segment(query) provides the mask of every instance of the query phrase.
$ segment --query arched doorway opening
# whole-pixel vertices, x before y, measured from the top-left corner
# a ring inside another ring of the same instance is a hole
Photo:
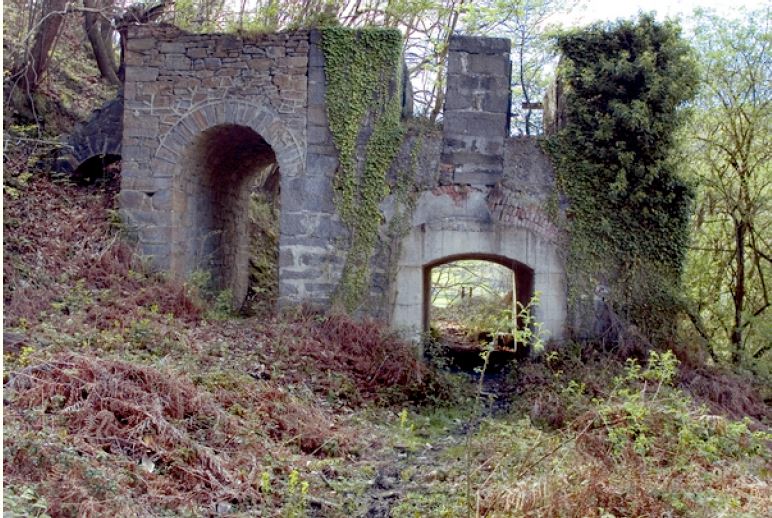
[[[481,364],[480,352],[485,345],[493,344],[498,352],[491,358],[495,368],[513,358],[524,357],[528,352],[528,343],[518,343],[518,330],[523,330],[528,323],[524,317],[524,311],[529,305],[534,294],[534,270],[519,262],[502,256],[485,254],[466,254],[445,257],[423,266],[423,329],[448,358],[453,366],[466,370],[473,369]]]
[[[183,159],[175,190],[175,207],[178,249],[182,250],[185,273],[205,272],[209,278],[209,286],[215,293],[228,290],[234,308],[254,312],[271,312],[278,293],[278,242],[279,170],[275,152],[262,136],[249,127],[235,124],[222,124],[207,129],[194,138]]]
[[[120,172],[120,166],[121,156],[116,154],[99,154],[90,157],[80,163],[72,173],[72,178],[76,181],[84,183],[91,183],[111,180],[116,172]]]

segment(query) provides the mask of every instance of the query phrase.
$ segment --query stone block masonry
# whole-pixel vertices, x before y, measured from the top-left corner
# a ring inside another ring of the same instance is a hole
[[[493,185],[501,179],[503,168],[504,140],[508,133],[511,96],[510,78],[511,74],[510,41],[506,39],[480,38],[453,36],[449,43],[447,89],[445,100],[443,126],[442,181],[447,184],[476,185]]]
[[[278,305],[309,302],[328,307],[338,285],[351,239],[337,212],[334,189],[339,157],[328,125],[324,60],[319,32],[313,30],[261,35],[190,34],[170,26],[132,26],[128,30],[120,149],[108,148],[121,154],[123,166],[120,205],[125,220],[137,237],[140,251],[151,259],[154,267],[184,279],[197,270],[209,272],[216,289],[230,289],[237,307],[244,299],[249,288],[248,193],[263,188],[279,195]],[[540,316],[556,338],[562,337],[566,313],[565,275],[558,248],[558,232],[543,211],[555,188],[551,167],[532,140],[509,139],[510,43],[500,39],[453,37],[450,43],[447,89],[442,133],[408,136],[389,175],[392,193],[381,206],[383,221],[377,251],[371,261],[370,299],[365,312],[388,319],[394,326],[420,333],[425,312],[425,274],[434,264],[466,257],[491,257],[529,275],[527,290],[543,291]],[[414,207],[395,221],[397,181],[412,168],[416,180],[413,186]],[[393,220],[406,230],[395,243],[385,239]],[[403,114],[409,115],[410,94],[403,94]]]
[[[169,270],[182,279],[198,269],[210,271],[217,288],[232,290],[235,304],[246,295],[248,276],[246,265],[247,238],[245,221],[248,190],[266,179],[263,173],[272,162],[280,169],[280,192],[292,193],[306,175],[306,142],[309,35],[307,31],[249,36],[222,34],[189,34],[171,26],[137,26],[129,28],[126,50],[122,148],[123,170],[120,200],[123,216],[136,232],[141,250],[150,257],[157,269]],[[297,273],[291,281],[280,284],[280,298],[300,300],[305,294],[305,281],[320,282],[317,275],[307,278]],[[280,228],[285,228],[301,206],[281,213]],[[280,230],[281,249],[294,236]]]

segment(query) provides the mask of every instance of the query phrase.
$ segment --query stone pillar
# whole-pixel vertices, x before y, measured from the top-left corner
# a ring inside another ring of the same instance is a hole
[[[477,185],[493,185],[502,177],[504,140],[508,134],[511,92],[510,82],[511,72],[510,50],[511,44],[508,39],[453,36],[449,43],[447,89],[444,110],[443,150],[441,163],[442,182],[448,184]]]

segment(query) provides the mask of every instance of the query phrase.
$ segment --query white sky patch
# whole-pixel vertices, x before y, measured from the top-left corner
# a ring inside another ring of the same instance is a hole
[[[586,0],[584,8],[577,9],[566,15],[559,17],[559,21],[567,25],[581,25],[598,21],[604,21],[635,17],[640,12],[648,12],[655,11],[657,19],[662,20],[667,18],[688,17],[697,8],[714,10],[717,14],[729,18],[736,16],[741,9],[752,10],[772,7],[772,0]]]

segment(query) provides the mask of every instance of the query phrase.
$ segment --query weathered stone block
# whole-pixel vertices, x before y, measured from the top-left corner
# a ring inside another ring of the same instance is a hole
[[[304,56],[296,56],[294,57],[290,57],[286,58],[287,66],[294,68],[300,68],[304,69],[307,68],[309,62],[308,57]]]
[[[126,82],[145,82],[154,81],[158,78],[159,74],[158,68],[141,66],[128,66],[125,74],[126,78]]]
[[[154,117],[144,116],[142,114],[132,115],[126,115],[124,121],[124,135],[130,137],[152,137],[158,135],[159,123],[158,119]]]
[[[309,77],[308,82],[308,92],[307,99],[309,105],[320,106],[324,106],[325,101],[326,89],[324,86],[324,84],[317,81],[312,81]]]
[[[163,213],[143,208],[135,209],[122,205],[129,220],[129,224],[139,227],[146,226],[153,226],[162,225],[166,218]]]
[[[153,193],[150,197],[151,199],[152,208],[155,210],[170,210],[172,206],[172,193],[171,189],[166,189],[158,191],[148,191],[147,194]]]
[[[503,141],[499,136],[489,138],[476,136],[454,136],[447,136],[444,140],[444,153],[468,152],[477,153],[484,155],[492,155],[501,156],[503,149]],[[466,156],[457,158],[462,161],[471,157]]]
[[[221,68],[222,64],[222,62],[220,58],[212,57],[208,57],[204,59],[204,64],[206,68],[212,70]]]
[[[279,258],[279,267],[292,267],[296,266],[294,254],[292,250],[285,247],[280,249]]]
[[[479,110],[479,108],[475,108],[477,104],[483,104],[481,103],[476,103],[476,97],[479,97],[485,94],[468,94],[462,93],[457,90],[449,90],[444,105],[444,110],[447,112],[453,110],[470,110],[475,109]]]
[[[310,236],[322,238],[332,241],[346,236],[348,232],[342,222],[330,215],[322,215],[318,220],[315,227],[310,231]],[[330,211],[334,210],[334,206],[331,203],[332,199],[328,199],[330,203],[329,208]],[[325,209],[317,209],[322,211]]]
[[[324,126],[309,125],[308,129],[307,138],[309,144],[332,144],[332,136],[328,128]]]
[[[151,226],[145,227],[141,230],[141,235],[143,242],[150,244],[158,244],[167,245],[171,243],[172,235],[172,227],[168,226]]]
[[[167,69],[172,70],[187,70],[191,69],[192,64],[191,59],[181,54],[167,54],[166,59],[165,65]]]
[[[123,175],[121,181],[121,190],[131,190],[151,192],[170,187],[168,179],[145,176],[127,176]]]
[[[140,247],[142,255],[151,257],[154,261],[163,260],[167,260],[170,255],[170,247],[167,243],[158,244],[146,243],[142,243]]]
[[[293,269],[285,268],[280,274],[283,279],[309,279],[307,280],[319,279],[323,274],[322,269],[315,267],[308,267],[301,269]]]
[[[441,161],[446,164],[454,164],[456,170],[474,167],[497,168],[500,173],[502,169],[503,159],[501,154],[495,155],[491,155],[480,152],[470,151],[463,151],[449,152],[445,151],[442,155]]]
[[[271,58],[278,58],[285,57],[286,53],[285,47],[274,46],[266,48],[266,55]]]
[[[318,155],[322,155],[337,156],[337,150],[334,144],[308,144],[307,149],[309,154]]]
[[[286,305],[287,302],[294,301],[300,301],[297,297],[300,293],[299,288],[298,289],[299,283],[296,281],[292,281],[284,280],[280,279],[279,286],[279,305]]]
[[[233,36],[226,35],[221,37],[216,41],[215,46],[215,52],[222,52],[234,50],[239,50],[243,47],[243,43],[241,39],[237,37]]]
[[[309,151],[307,155],[307,173],[309,177],[317,176],[331,178],[337,169],[338,165],[338,157],[332,145],[329,145],[324,148],[329,150],[332,146],[332,152],[328,154],[320,154]]]
[[[281,220],[281,232],[288,235],[297,236],[308,235],[313,225],[307,213],[299,212],[287,213],[282,213]],[[292,201],[298,201],[295,199],[281,201],[286,204],[290,205]],[[295,205],[299,210],[302,207],[295,204]],[[285,210],[290,210],[289,208]]]
[[[186,50],[186,45],[184,42],[170,41],[165,42],[161,42],[159,49],[163,53],[184,53]]]
[[[304,266],[322,266],[328,263],[328,254],[310,253],[305,253],[300,256],[300,264]]]
[[[510,73],[509,57],[508,54],[503,56],[489,55],[474,55],[469,61],[469,65],[468,72],[474,74],[509,77]]]
[[[462,171],[456,170],[453,175],[453,183],[459,185],[468,185],[477,186],[481,185],[486,186],[493,186],[502,178],[501,170],[496,170],[482,169],[480,170],[474,170]]]
[[[253,58],[248,61],[248,65],[250,69],[261,71],[266,71],[270,70],[271,66],[272,66],[273,60],[269,58]]]
[[[467,135],[489,137],[499,136],[503,138],[507,133],[507,113],[463,112],[453,111],[446,114],[443,124],[443,132],[447,135]]]
[[[484,96],[482,99],[481,109],[488,112],[501,113],[509,113],[511,104],[511,91],[507,90],[505,91],[491,92]]]
[[[475,54],[500,54],[502,53],[509,54],[511,47],[511,40],[504,38],[484,38],[472,36],[451,36],[449,43],[449,50],[465,52]]]
[[[324,89],[325,81],[326,80],[323,66],[309,66],[307,73],[308,81],[315,84],[321,85],[322,89]]]
[[[309,67],[318,67],[320,68],[324,66],[324,54],[322,50],[318,45],[312,44],[309,49],[308,57],[308,61]]]
[[[536,193],[546,201],[549,195],[554,189],[554,173],[548,157],[540,148],[535,137],[515,137],[506,139],[505,143],[504,164],[504,181],[513,185],[532,187],[532,191]]]
[[[158,43],[155,38],[142,38],[138,39],[130,39],[127,43],[126,50],[133,51],[141,51],[150,49],[155,47]]]
[[[508,92],[510,88],[510,77],[505,75],[499,76],[460,74],[448,74],[448,85],[447,96],[456,95],[457,92],[462,95],[484,92]]]
[[[326,106],[322,105],[309,106],[307,113],[307,119],[309,124],[326,127],[328,123],[327,118]]]
[[[150,208],[150,204],[148,196],[143,192],[132,190],[121,190],[119,197],[119,203],[122,208],[128,210],[146,210]]]
[[[335,283],[329,282],[306,282],[304,286],[307,294],[312,303],[324,305],[330,300],[337,286]],[[311,278],[315,280],[318,278]]]
[[[203,58],[207,57],[208,53],[208,49],[203,47],[195,47],[187,49],[186,54],[189,57],[195,59]]]

